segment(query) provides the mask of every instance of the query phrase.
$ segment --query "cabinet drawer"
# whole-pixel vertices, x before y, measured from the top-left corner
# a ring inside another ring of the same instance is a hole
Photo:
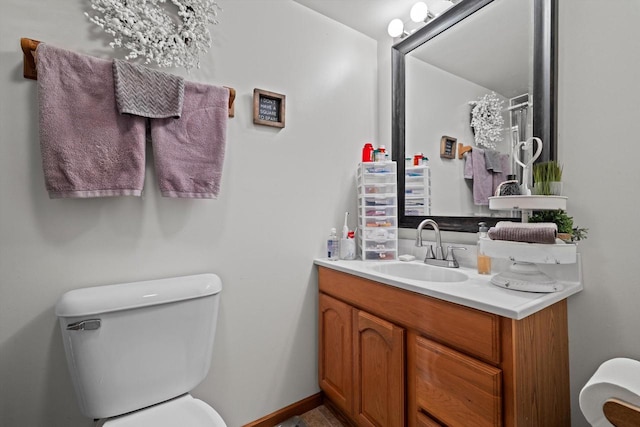
[[[418,413],[413,415],[424,421],[422,425],[429,425],[425,420],[432,418],[445,425],[452,427],[497,427],[502,425],[501,370],[422,337],[415,337],[415,366],[409,368],[414,376],[415,395]],[[419,417],[427,413],[430,417]]]

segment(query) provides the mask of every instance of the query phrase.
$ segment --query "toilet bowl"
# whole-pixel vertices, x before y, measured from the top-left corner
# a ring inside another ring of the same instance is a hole
[[[206,377],[209,370],[215,334],[221,284],[219,277],[213,273],[181,277],[78,289],[65,293],[57,303],[55,312],[59,319],[68,366],[80,410],[87,417],[98,420],[96,426],[115,427],[172,427],[182,425],[192,427],[226,427],[222,418],[210,405],[188,394]]]
[[[95,427],[137,427],[144,426],[167,427],[183,426],[194,427],[227,427],[222,418],[212,407],[201,401],[187,394],[166,402],[122,416],[101,420]]]

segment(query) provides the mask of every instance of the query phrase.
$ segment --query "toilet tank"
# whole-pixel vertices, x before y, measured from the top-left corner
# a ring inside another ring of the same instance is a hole
[[[143,408],[189,392],[205,378],[210,366],[221,287],[221,280],[214,274],[197,275],[86,288],[69,291],[62,296],[56,305],[55,312],[59,319],[69,369],[81,411],[88,418],[106,418]]]

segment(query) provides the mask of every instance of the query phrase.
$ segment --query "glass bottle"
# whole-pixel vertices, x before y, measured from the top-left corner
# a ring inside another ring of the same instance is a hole
[[[491,258],[482,251],[480,241],[483,238],[487,238],[488,228],[486,222],[479,222],[479,228],[477,250],[477,270],[479,274],[491,274]]]

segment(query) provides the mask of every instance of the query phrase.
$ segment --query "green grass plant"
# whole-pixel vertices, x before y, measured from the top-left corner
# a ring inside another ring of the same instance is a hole
[[[536,193],[539,195],[550,195],[552,194],[550,182],[561,182],[563,169],[556,161],[549,161],[547,162],[538,163],[533,165],[533,176]]]

